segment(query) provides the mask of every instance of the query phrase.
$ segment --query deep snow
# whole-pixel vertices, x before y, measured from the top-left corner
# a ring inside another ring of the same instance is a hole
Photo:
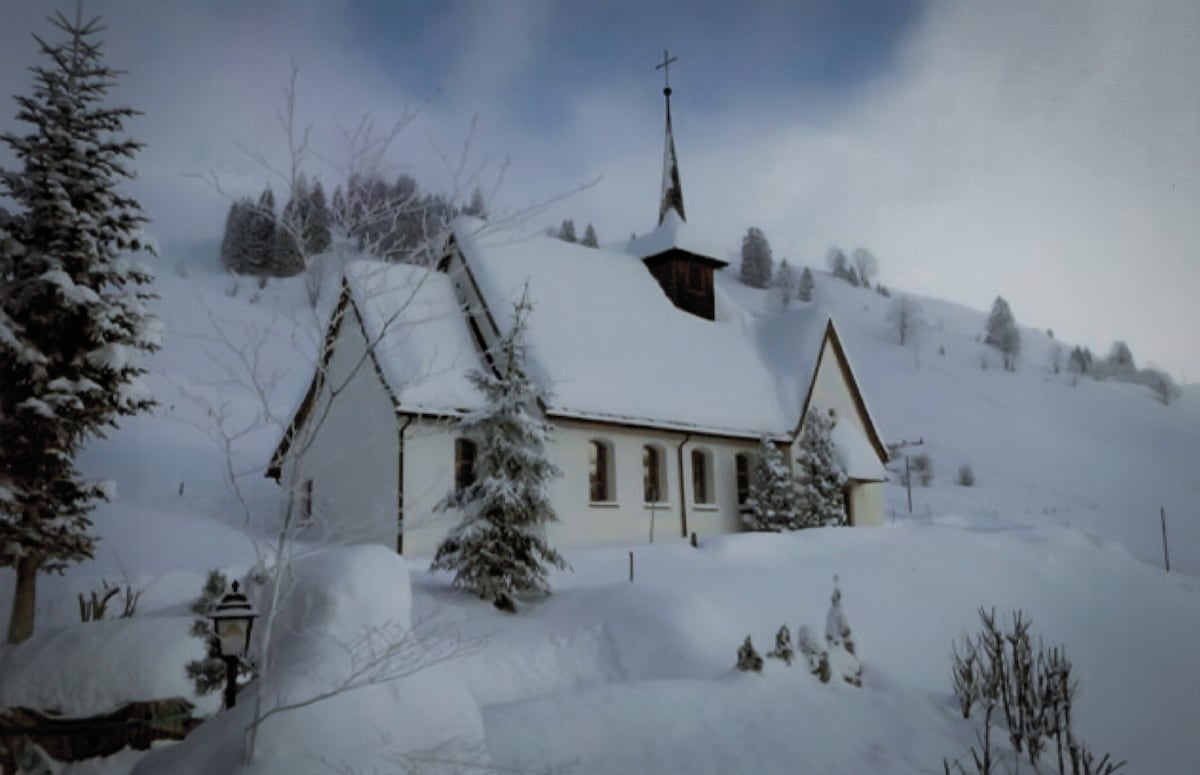
[[[432,768],[430,748],[445,761],[527,767],[573,763],[580,772],[940,772],[941,757],[961,755],[973,739],[973,726],[957,720],[950,694],[949,649],[952,638],[976,625],[976,607],[1025,608],[1048,643],[1065,643],[1081,682],[1076,728],[1093,747],[1129,759],[1129,773],[1186,773],[1197,759],[1200,611],[1200,484],[1193,472],[1200,443],[1200,390],[1187,387],[1178,403],[1164,407],[1146,388],[1050,374],[1046,334],[1023,328],[1024,352],[1015,373],[1004,372],[989,349],[975,341],[986,315],[945,302],[920,298],[927,324],[915,347],[898,347],[885,321],[888,299],[817,273],[818,298],[834,312],[855,369],[887,441],[924,439],[908,451],[932,456],[934,486],[913,488],[914,514],[908,515],[904,488],[889,484],[887,528],[721,537],[694,549],[679,543],[566,551],[575,572],[552,575],[557,593],[513,618],[453,592],[446,577],[426,574],[427,558],[398,558],[379,548],[340,549],[306,555],[304,579],[283,610],[284,623],[300,637],[281,658],[275,683],[300,696],[346,669],[338,639],[409,618],[406,587],[426,646],[454,656],[406,679],[277,716],[267,724],[256,772],[322,771],[323,764],[389,771],[419,751],[421,772]],[[275,486],[254,473],[244,478],[245,509],[223,481],[224,458],[209,432],[212,411],[253,429],[234,450],[237,469],[260,470],[307,381],[330,300],[310,311],[300,280],[238,285],[207,263],[191,263],[185,277],[164,265],[157,288],[170,334],[146,381],[163,405],[85,450],[87,474],[117,481],[119,498],[94,513],[101,542],[96,560],[39,580],[38,628],[34,640],[0,650],[0,705],[27,704],[86,714],[127,700],[187,693],[182,664],[199,653],[187,609],[211,566],[240,574],[262,548],[247,536],[244,514],[274,516]],[[820,684],[798,667],[769,663],[763,676],[732,673],[736,647],[748,633],[765,654],[780,623],[822,629],[836,572],[865,669],[864,688]],[[69,771],[148,772],[212,771],[230,763],[210,749],[236,749],[246,709],[216,716],[184,743],[143,757],[131,752]],[[74,596],[98,586],[101,577],[146,589],[134,620],[78,624]],[[243,368],[231,344],[271,376],[265,418],[250,393],[225,384]],[[755,312],[766,309],[765,295],[724,278],[718,291]],[[1163,572],[1159,506],[1166,507],[1173,572]],[[0,615],[7,620],[13,574],[0,571]],[[960,464],[971,464],[978,483],[969,489],[953,482]],[[628,582],[628,550],[634,551],[636,581]],[[212,713],[219,702],[206,696],[199,710]]]

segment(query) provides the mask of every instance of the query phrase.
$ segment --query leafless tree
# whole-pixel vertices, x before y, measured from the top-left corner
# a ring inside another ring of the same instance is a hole
[[[887,320],[893,330],[897,335],[901,346],[911,343],[923,321],[921,306],[917,302],[906,296],[896,296],[889,306],[887,313]]]

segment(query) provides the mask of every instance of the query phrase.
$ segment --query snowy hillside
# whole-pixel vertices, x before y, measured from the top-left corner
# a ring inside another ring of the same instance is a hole
[[[889,527],[721,537],[701,545],[618,546],[565,552],[575,572],[553,574],[554,597],[512,618],[453,593],[445,576],[426,574],[427,561],[362,548],[312,555],[307,590],[284,617],[298,629],[317,620],[322,633],[292,645],[278,680],[298,682],[342,661],[324,636],[409,621],[429,623],[427,646],[448,659],[358,703],[344,698],[273,718],[264,749],[279,753],[258,772],[386,769],[409,756],[430,756],[422,742],[452,740],[459,763],[531,768],[573,764],[577,772],[941,772],[941,757],[960,757],[974,740],[974,724],[958,720],[950,688],[950,641],[976,624],[976,607],[1025,608],[1048,643],[1065,644],[1081,683],[1076,726],[1091,747],[1129,760],[1128,773],[1183,773],[1197,761],[1200,627],[1200,482],[1194,472],[1200,444],[1200,390],[1164,407],[1146,387],[1053,375],[1048,367],[1051,339],[1023,328],[1023,353],[1014,372],[1002,371],[994,351],[977,342],[986,314],[934,299],[919,299],[927,325],[915,346],[900,347],[885,318],[889,299],[817,273],[817,297],[833,311],[870,406],[888,442],[924,440],[906,451],[932,457],[933,483],[913,487],[910,517],[904,487],[888,484]],[[256,557],[243,514],[273,513],[276,488],[258,475],[245,476],[241,501],[226,484],[226,468],[247,472],[264,465],[288,415],[306,386],[329,300],[310,310],[301,280],[237,283],[206,259],[160,266],[158,309],[171,332],[148,380],[162,405],[154,415],[133,418],[84,453],[85,472],[117,481],[119,498],[93,514],[101,540],[95,560],[39,580],[37,634],[19,647],[0,646],[0,707],[19,703],[87,714],[132,699],[188,694],[181,662],[199,653],[187,609],[211,567],[242,574]],[[863,688],[819,683],[802,669],[769,662],[765,676],[731,672],[737,646],[748,633],[765,652],[779,625],[823,627],[834,575],[838,574],[866,673]],[[219,715],[185,742],[144,757],[138,772],[202,772],[225,766],[212,746],[237,744],[233,720]],[[80,625],[75,594],[97,588],[102,577],[144,589],[135,619]],[[722,291],[764,315],[767,298],[724,277]],[[248,363],[267,376],[267,412],[242,378]],[[1163,573],[1159,507],[1167,513],[1172,573]],[[218,420],[239,437],[228,460],[212,430]],[[13,578],[0,572],[0,617],[8,618]],[[125,772],[141,757],[130,753],[90,771]],[[973,488],[954,482],[963,463],[976,474]],[[418,717],[428,726],[423,741],[410,728]],[[636,580],[627,581],[629,549],[636,558]],[[203,713],[216,711],[216,698],[201,699]]]

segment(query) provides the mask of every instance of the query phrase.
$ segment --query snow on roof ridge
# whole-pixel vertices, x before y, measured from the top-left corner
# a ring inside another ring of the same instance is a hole
[[[677,249],[727,263],[721,256],[722,252],[710,239],[685,220],[672,208],[668,208],[661,223],[645,234],[632,238],[626,248],[626,253],[641,258],[647,258],[673,249]]]

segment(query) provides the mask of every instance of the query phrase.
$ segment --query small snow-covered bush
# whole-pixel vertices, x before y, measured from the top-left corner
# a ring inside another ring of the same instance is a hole
[[[962,464],[958,470],[957,482],[960,486],[967,487],[972,487],[975,483],[975,476],[970,465],[966,464]]]
[[[797,634],[797,639],[800,651],[804,657],[811,673],[819,678],[822,683],[828,683],[831,677],[831,670],[827,652],[821,648],[811,629],[806,625],[799,627]]]
[[[751,637],[747,636],[738,650],[736,668],[741,671],[748,671],[761,672],[763,665],[763,659],[757,652],[752,644]]]
[[[775,639],[775,648],[767,656],[773,658],[780,659],[790,666],[794,655],[794,651],[790,631],[785,623],[777,632]]]
[[[835,585],[831,598],[831,606],[827,615],[825,636],[831,663],[838,671],[846,682],[856,686],[862,686],[862,666],[857,658],[855,641],[841,605],[841,595],[837,576],[834,576]]]

